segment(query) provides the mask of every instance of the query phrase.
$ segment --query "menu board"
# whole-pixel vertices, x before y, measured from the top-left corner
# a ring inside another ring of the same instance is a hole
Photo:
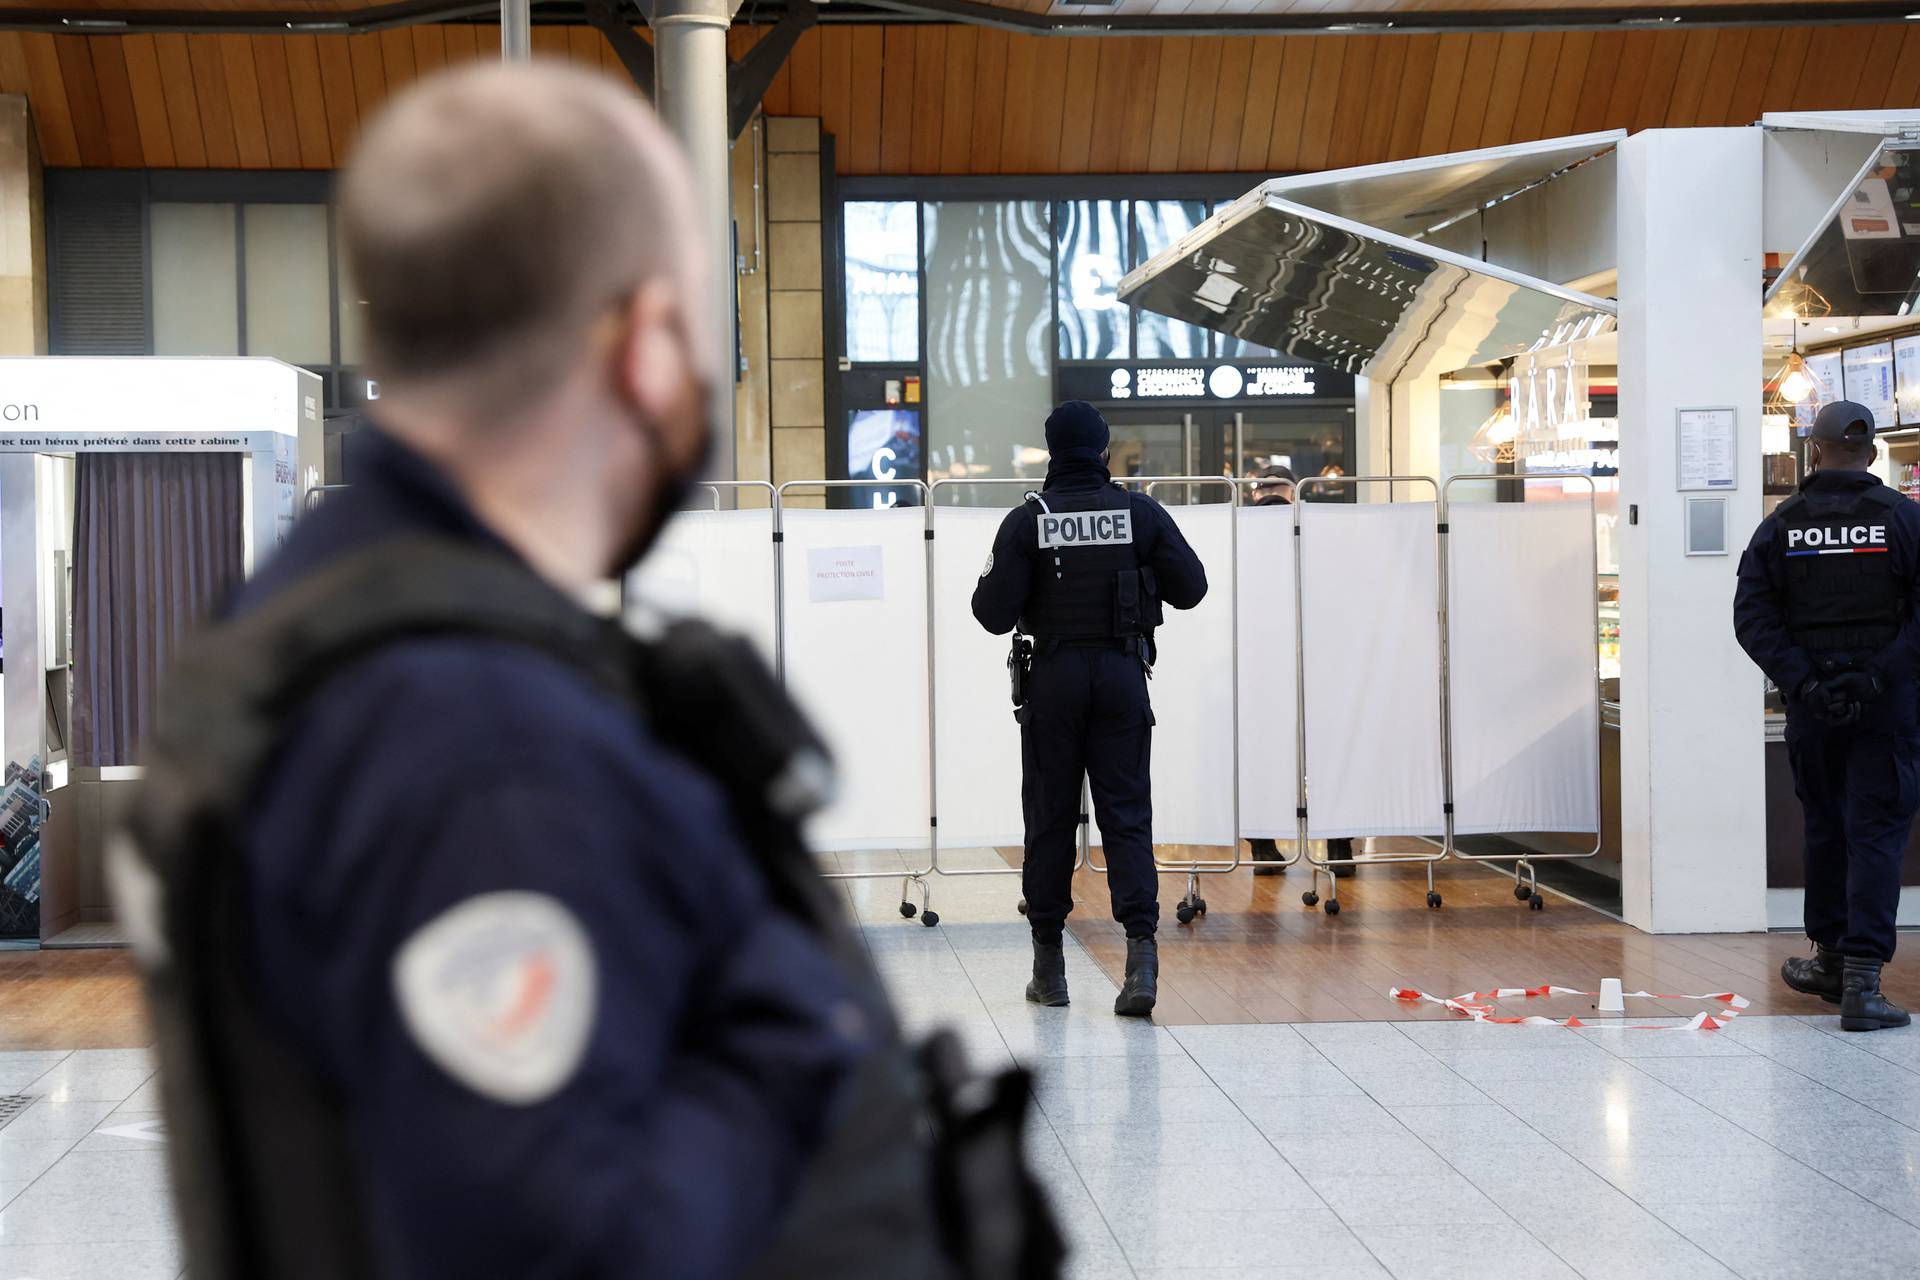
[[[1894,339],[1895,393],[1899,424],[1906,426],[1920,426],[1920,333]]]
[[[1862,405],[1871,412],[1876,429],[1887,430],[1895,424],[1893,351],[1890,341],[1866,346],[1850,348],[1843,352],[1845,398]]]
[[[1678,478],[1677,487],[1680,491],[1736,488],[1737,416],[1733,408],[1701,408],[1677,410]]]
[[[1794,409],[1794,424],[1801,428],[1810,427],[1820,406],[1842,398],[1842,357],[1839,351],[1807,356],[1805,363],[1816,384],[1814,392]]]

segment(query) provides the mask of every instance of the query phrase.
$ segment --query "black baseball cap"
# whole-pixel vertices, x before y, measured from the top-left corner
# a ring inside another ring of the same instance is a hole
[[[1859,403],[1846,400],[1837,400],[1824,405],[1817,413],[1807,434],[1809,439],[1832,442],[1864,443],[1872,440],[1876,431],[1872,412]]]
[[[1262,468],[1255,474],[1257,479],[1279,482],[1295,482],[1296,478],[1295,473],[1289,468],[1283,465],[1274,464]]]

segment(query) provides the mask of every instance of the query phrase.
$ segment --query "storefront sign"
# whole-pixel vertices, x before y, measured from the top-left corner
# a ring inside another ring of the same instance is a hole
[[[80,433],[0,431],[0,453],[227,452],[271,451],[287,437],[271,431],[207,434],[178,432]]]
[[[1060,364],[1055,372],[1059,399],[1080,399],[1094,402],[1233,403],[1303,399],[1345,399],[1353,397],[1353,375],[1305,363],[1280,361]]]
[[[86,434],[137,437],[150,443],[119,445],[124,449],[228,449],[271,448],[270,444],[250,445],[247,440],[257,433],[294,432],[302,408],[308,421],[316,420],[318,405],[314,374],[276,361],[258,358],[178,358],[0,357],[0,439],[33,439],[38,442],[0,445],[13,451],[70,451],[79,445],[46,442]],[[187,438],[233,440],[229,443],[185,443]]]

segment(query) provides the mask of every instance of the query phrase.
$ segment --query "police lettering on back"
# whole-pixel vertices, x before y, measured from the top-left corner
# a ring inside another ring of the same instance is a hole
[[[1130,510],[1043,514],[1038,521],[1038,543],[1041,548],[1050,548],[1095,545],[1125,545],[1133,542]]]
[[[1829,528],[1788,526],[1787,537],[1788,555],[1796,554],[1796,548],[1804,548],[1797,554],[1808,554],[1814,551],[1843,551],[1885,549],[1887,544],[1887,527],[1881,524]]]

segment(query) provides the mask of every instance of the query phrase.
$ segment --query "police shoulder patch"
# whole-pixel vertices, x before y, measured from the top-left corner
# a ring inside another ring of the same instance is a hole
[[[555,1095],[573,1076],[583,1058],[593,1028],[597,1004],[597,969],[587,933],[573,912],[552,896],[523,890],[480,894],[453,906],[412,934],[393,960],[392,981],[404,1022],[420,1050],[447,1074],[479,1095],[510,1105],[533,1105]]]
[[[994,565],[994,556],[992,550],[988,550],[985,562],[980,574],[983,579],[991,573]]]

